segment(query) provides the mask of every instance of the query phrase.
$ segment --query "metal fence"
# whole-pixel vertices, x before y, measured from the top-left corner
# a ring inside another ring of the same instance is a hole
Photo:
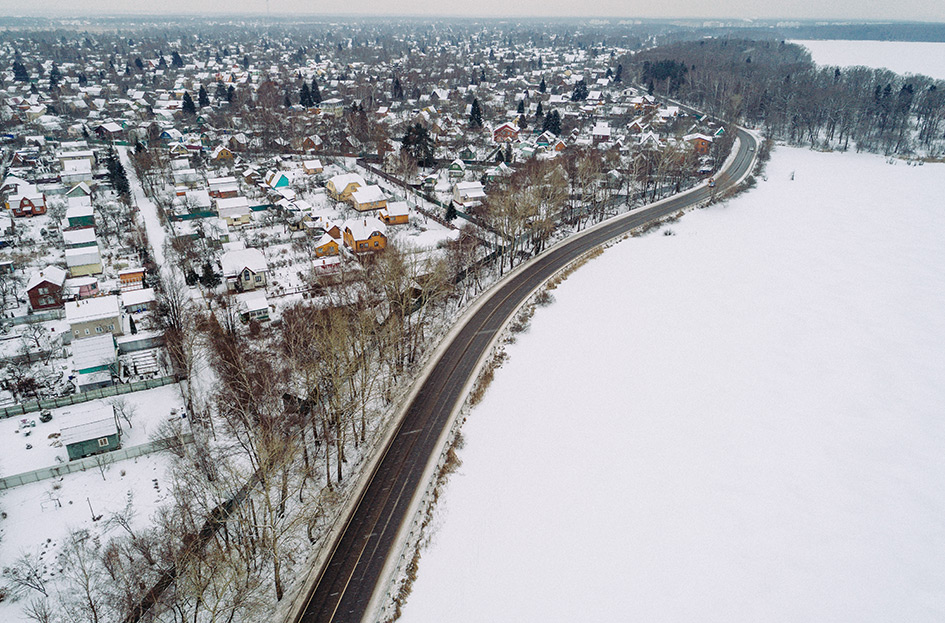
[[[56,478],[76,472],[99,468],[104,469],[113,463],[132,458],[161,451],[174,446],[191,443],[193,439],[192,433],[187,433],[178,438],[163,439],[140,445],[119,449],[114,451],[69,462],[54,467],[44,468],[0,478],[0,490],[7,489],[51,478]]]
[[[0,409],[0,419],[7,418],[47,409],[53,409],[83,403],[88,401],[136,392],[160,387],[178,382],[179,378],[172,376],[115,385],[58,398],[32,401],[6,407]]]

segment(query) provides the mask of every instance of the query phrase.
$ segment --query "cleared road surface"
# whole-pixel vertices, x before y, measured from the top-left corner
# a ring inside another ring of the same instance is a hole
[[[401,546],[396,542],[400,526],[411,518],[407,516],[413,495],[427,483],[422,481],[425,468],[437,448],[438,441],[462,395],[464,386],[495,335],[522,301],[543,281],[590,249],[618,237],[639,226],[707,200],[713,191],[724,191],[752,165],[757,147],[755,139],[745,131],[738,130],[740,150],[730,161],[729,167],[717,177],[717,188],[701,186],[650,208],[616,218],[582,236],[560,244],[548,250],[497,290],[454,336],[410,405],[344,529],[332,545],[332,551],[315,582],[309,589],[305,610],[297,620],[302,623],[357,623],[369,614],[366,610],[379,581],[388,557]]]

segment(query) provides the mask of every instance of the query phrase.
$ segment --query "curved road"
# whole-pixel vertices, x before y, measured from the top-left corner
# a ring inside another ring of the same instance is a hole
[[[492,294],[459,331],[445,349],[405,413],[398,428],[343,530],[333,544],[331,554],[313,585],[309,588],[304,611],[296,620],[300,623],[359,622],[368,615],[367,609],[379,582],[389,555],[399,552],[398,533],[403,523],[413,518],[407,516],[414,494],[427,484],[423,479],[424,470],[437,448],[438,441],[463,395],[463,391],[481,356],[521,302],[550,276],[587,251],[646,223],[707,200],[713,190],[723,191],[746,172],[754,161],[756,140],[744,130],[738,129],[740,150],[730,161],[729,168],[717,177],[717,188],[709,189],[703,185],[648,208],[610,220],[544,252]]]

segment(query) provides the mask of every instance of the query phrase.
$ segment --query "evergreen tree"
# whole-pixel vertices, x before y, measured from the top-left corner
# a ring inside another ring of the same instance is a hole
[[[222,282],[220,276],[214,271],[212,266],[209,261],[208,261],[203,264],[202,273],[199,277],[200,284],[209,289],[214,289]]]
[[[226,94],[226,98],[228,102],[228,103],[232,103],[235,93],[235,89],[231,84],[227,89]]]
[[[135,66],[136,66],[139,71],[143,71],[144,67],[143,61],[140,57],[136,57],[134,61]]]
[[[453,221],[458,215],[454,205],[451,201],[447,207],[445,215],[445,219],[449,222]]]
[[[318,84],[313,76],[310,91],[311,100],[314,106],[322,102],[322,98]]]
[[[545,115],[542,127],[542,132],[549,131],[558,136],[561,132],[561,120],[560,115],[557,110],[552,110],[549,114]]]
[[[248,56],[249,55],[244,55],[242,63],[244,70],[248,70],[250,65],[250,60]]]
[[[29,82],[29,75],[25,66],[23,63],[17,60],[18,61],[14,61],[13,66],[14,80],[18,82]]]
[[[289,109],[292,105],[292,103],[290,97],[287,93],[284,98],[284,106]]]
[[[539,86],[539,92],[541,93],[545,93],[546,91],[546,83],[544,78],[543,77]]]
[[[210,100],[207,91],[203,85],[201,85],[198,92],[198,103],[201,108],[208,107],[210,106]]]
[[[189,92],[185,91],[182,102],[182,111],[185,115],[192,116],[196,115],[196,107],[194,102]]]
[[[222,81],[218,81],[216,84],[215,98],[216,98],[218,102],[227,99],[227,90],[226,86]]]
[[[517,109],[517,113],[520,115],[524,114],[525,110],[525,106],[524,99],[523,100],[519,100],[519,104]]]
[[[504,158],[505,163],[510,164],[513,160],[513,156],[511,143],[508,143],[506,147]]]
[[[571,101],[582,101],[587,99],[588,93],[588,88],[586,83],[583,79],[577,83],[576,83],[571,97]]]
[[[312,107],[314,103],[312,99],[311,92],[307,83],[303,82],[300,91],[299,101],[300,105],[306,108]]]
[[[535,117],[536,115],[536,119],[540,119],[542,118],[544,114],[543,110],[542,103],[539,101],[537,105],[536,112]]]
[[[618,64],[616,71],[613,78],[613,83],[622,83],[622,78],[623,68],[622,64]]]
[[[469,122],[471,127],[481,128],[483,124],[482,113],[480,105],[478,99],[474,99],[474,100],[471,106]]]
[[[431,167],[434,163],[434,145],[433,140],[426,128],[417,123],[408,128],[401,142],[402,148],[416,160],[419,166],[426,167]]]
[[[110,183],[120,197],[127,199],[130,195],[130,187],[125,170],[113,148],[109,152],[106,158],[106,167],[108,174],[108,178]]]
[[[394,99],[401,100],[404,98],[404,93],[402,85],[398,77],[395,76],[392,88],[392,96]]]
[[[177,68],[183,68],[184,64],[182,59],[179,53],[175,50],[172,54],[172,67]]]

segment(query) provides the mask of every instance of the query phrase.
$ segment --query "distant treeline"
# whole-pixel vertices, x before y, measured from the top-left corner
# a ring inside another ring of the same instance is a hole
[[[703,39],[697,41],[677,42],[641,52],[625,59],[623,65],[634,68],[637,77],[650,91],[675,97],[721,118],[763,127],[769,136],[797,144],[845,149],[850,147],[887,153],[941,155],[945,122],[945,81],[919,76],[904,77],[885,69],[817,67],[804,47],[780,41],[758,41],[739,39]]]
[[[905,41],[928,42],[945,42],[945,23],[875,23],[869,24],[802,25],[788,28],[782,27],[778,29],[785,39],[815,39],[819,40],[830,39],[855,40]]]

